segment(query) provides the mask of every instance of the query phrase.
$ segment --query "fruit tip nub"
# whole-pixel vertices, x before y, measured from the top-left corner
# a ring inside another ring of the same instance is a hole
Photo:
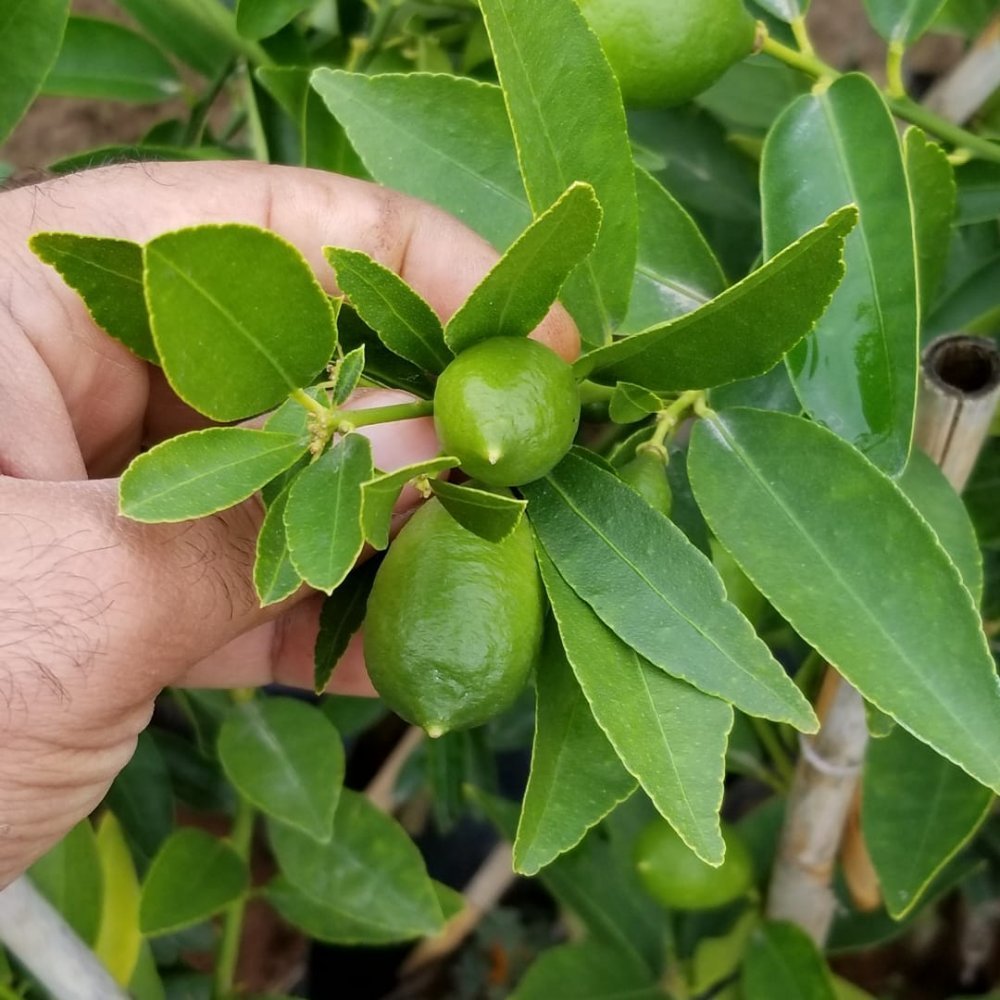
[[[432,724],[425,727],[425,731],[431,739],[437,739],[446,734],[447,728],[439,724]]]

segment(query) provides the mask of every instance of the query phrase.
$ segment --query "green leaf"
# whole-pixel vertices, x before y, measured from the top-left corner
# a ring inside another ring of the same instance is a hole
[[[733,724],[733,709],[721,700],[704,695],[691,686],[666,675],[625,645],[601,622],[587,604],[575,594],[543,551],[538,551],[543,580],[569,661],[597,722],[628,770],[636,777],[657,808],[699,858],[713,865],[722,862],[725,849],[719,826],[719,810],[722,800],[727,738]]]
[[[550,208],[537,217],[505,253],[448,322],[443,335],[448,345],[456,355],[479,341],[499,336],[526,337],[543,318],[569,275],[594,248],[601,225],[602,212],[591,186],[579,182],[571,185]]]
[[[235,19],[237,29],[245,38],[260,39],[276,33],[300,13],[313,6],[315,0],[237,0]]]
[[[361,626],[365,616],[367,602],[379,564],[379,559],[370,559],[350,572],[343,582],[325,599],[320,613],[319,628],[314,649],[314,688],[317,693],[321,693],[326,689],[336,665],[346,650],[351,638]]]
[[[576,364],[577,373],[604,382],[619,380],[635,382],[657,392],[715,386],[761,374],[771,368],[810,331],[825,309],[843,275],[842,256],[845,238],[858,219],[854,209],[846,206],[741,281],[696,310],[648,330],[584,355]]]
[[[906,468],[897,481],[899,487],[931,527],[958,570],[966,587],[972,595],[977,607],[981,604],[983,589],[983,563],[974,528],[964,504],[948,480],[934,462],[922,451],[914,448]]]
[[[809,413],[863,450],[875,463],[892,475],[903,469],[909,452],[917,379],[917,276],[912,213],[898,137],[893,120],[879,91],[867,76],[848,73],[820,94],[803,95],[787,108],[769,134],[761,161],[765,257],[770,257],[842,204],[854,202],[861,218],[845,247],[846,275],[813,333],[787,359],[800,397]]]
[[[626,313],[635,267],[637,239],[637,210],[634,169],[619,89],[598,42],[574,0],[549,0],[542,9],[534,0],[481,0],[481,6],[516,143],[519,164],[531,206],[536,214],[555,201],[571,181],[590,183],[604,212],[600,236],[592,254],[566,284],[563,297],[588,343],[602,344]],[[559,58],[553,59],[553,39],[558,39]]]
[[[333,406],[338,407],[344,404],[356,389],[365,367],[365,349],[363,345],[348,352],[337,364],[335,371],[335,382],[331,395],[331,402]]]
[[[350,433],[299,474],[292,486],[285,512],[286,537],[293,565],[303,579],[316,589],[329,593],[341,583],[355,563],[364,543],[361,518],[362,484],[371,478],[373,471],[370,442],[362,434]]]
[[[174,819],[174,800],[167,765],[153,738],[147,730],[139,734],[135,752],[125,768],[118,773],[104,801],[119,821],[140,874],[144,872],[173,827]]]
[[[609,403],[609,415],[612,421],[623,424],[633,423],[641,420],[650,414],[659,411],[664,405],[659,396],[640,386],[627,382],[619,382],[615,387]]]
[[[648,970],[636,961],[634,954],[600,942],[587,941],[555,947],[545,951],[530,967],[509,1000],[550,1000],[554,996],[567,996],[577,1000],[662,1000],[665,995],[656,986]]]
[[[206,3],[202,0],[116,0],[117,4],[128,12],[148,33],[157,43],[204,76],[212,78],[220,75],[232,58],[242,53],[258,61],[267,61],[259,47],[241,37],[236,29],[233,14],[223,3]]]
[[[413,73],[369,76],[322,68],[315,71],[311,83],[344,129],[372,177],[379,183],[430,202],[450,212],[500,250],[505,249],[532,220],[519,170],[513,139],[500,88],[453,75]]]
[[[159,49],[141,36],[114,22],[87,17],[70,16],[59,55],[43,86],[43,93],[69,97],[148,103],[166,100],[179,94],[182,86],[180,78],[172,65]]]
[[[245,863],[232,847],[202,830],[190,827],[178,830],[162,845],[143,882],[139,918],[143,934],[153,936],[169,933],[202,922],[241,897],[249,888],[249,874]]]
[[[218,747],[219,759],[229,779],[241,794],[266,815],[291,825],[318,840],[328,840],[344,774],[344,751],[338,733],[318,709],[292,698],[258,697],[239,706],[225,721],[219,735]]]
[[[433,477],[444,470],[457,467],[459,463],[457,458],[441,456],[434,459],[405,466],[391,472],[381,474],[363,484],[363,496],[362,517],[365,537],[375,549],[385,549],[388,545],[394,507],[405,484],[423,477]]]
[[[434,479],[429,482],[430,489],[455,520],[469,531],[491,542],[501,542],[518,527],[527,505],[525,501],[503,493],[467,485],[457,485],[444,480]]]
[[[277,235],[245,224],[195,226],[162,235],[145,245],[145,287],[154,339],[166,376],[179,396],[204,414],[220,421],[238,420],[274,407],[293,390],[309,384],[330,358],[336,342],[336,328],[329,300],[300,251]]]
[[[41,260],[55,268],[66,283],[80,295],[94,321],[108,333],[140,357],[153,363],[159,363],[152,337],[143,289],[142,247],[129,241],[62,233],[36,233],[30,240],[30,248]]]
[[[843,674],[874,705],[984,783],[1000,790],[1000,687],[974,603],[936,536],[893,482],[844,441],[817,424],[782,413],[734,409],[697,424],[692,435],[689,468],[696,498],[716,536],[791,626]]]
[[[943,868],[972,837],[989,812],[994,798],[989,790],[901,728],[896,727],[885,737],[871,742],[866,755],[863,777],[862,824],[864,839],[879,878],[887,911],[899,920],[917,905],[926,889]]]
[[[254,585],[262,607],[279,602],[295,593],[303,582],[292,561],[288,546],[284,517],[293,480],[285,485],[281,491],[269,504],[257,538],[254,571]]]
[[[815,944],[801,928],[787,922],[767,922],[752,934],[740,982],[745,1000],[773,1000],[776,996],[786,1000],[836,1000],[831,974]]]
[[[70,6],[69,0],[14,0],[5,4],[0,20],[0,63],[3,67],[3,86],[0,90],[0,144],[6,139],[38,93],[59,52]]]
[[[320,708],[332,723],[345,741],[353,739],[386,714],[386,707],[377,697],[336,695],[327,695],[320,700]],[[364,566],[373,565],[370,561]]]
[[[543,547],[564,579],[618,637],[665,672],[732,703],[749,713],[791,723],[804,731],[815,731],[817,724],[811,708],[743,616],[726,600],[723,585],[714,568],[671,521],[656,512],[626,484],[574,450],[545,478],[520,488],[529,502],[528,516]]]
[[[94,831],[87,819],[78,823],[53,847],[29,868],[30,879],[42,894],[55,908],[87,946],[92,946],[96,943],[102,912],[103,877]]]
[[[993,222],[1000,214],[1000,164],[979,160],[973,160],[955,167],[953,174],[957,187],[957,205],[955,225],[964,226],[982,222]]]
[[[635,790],[636,781],[623,767],[615,751],[597,722],[562,648],[557,632],[550,626],[536,670],[536,718],[531,767],[514,845],[514,869],[523,875],[532,875],[583,840],[585,833]]]
[[[445,342],[441,322],[428,304],[395,273],[377,262],[363,252],[329,246],[324,248],[324,254],[335,271],[338,284],[364,322],[376,332],[383,344],[398,355],[427,371],[440,372],[453,357]]]
[[[90,149],[61,158],[49,164],[47,169],[54,174],[66,174],[107,165],[120,165],[127,162],[188,161],[201,161],[239,158],[231,151],[217,146],[183,147],[154,144],[109,144]]]
[[[139,923],[140,889],[132,859],[120,825],[113,813],[105,812],[98,823],[96,831],[96,845],[102,871],[103,893],[101,903],[101,916],[97,939],[93,946],[94,953],[121,986],[130,982],[139,957],[142,940]]]
[[[995,501],[1000,492],[1000,438],[991,437],[985,444],[963,494],[964,501],[974,525],[979,544],[986,548],[997,548],[1000,544],[1000,505]]]
[[[810,0],[755,0],[759,6],[781,20],[790,23],[794,20],[805,15],[809,7]]]
[[[930,26],[944,5],[945,0],[863,0],[869,18],[876,31],[888,42],[908,46],[917,40]]]
[[[329,920],[321,939],[347,944],[398,941],[436,932],[441,927],[442,917],[436,895],[417,848],[397,823],[377,810],[364,796],[344,789],[337,808],[332,837],[323,845],[291,827],[269,823],[270,840],[284,878],[314,907],[302,910],[315,918],[325,911]],[[318,929],[314,919],[310,931]]]
[[[307,442],[296,436],[244,428],[224,427],[191,432],[167,440],[135,458],[120,481],[120,513],[135,520],[150,522],[179,521],[206,516],[241,502],[295,462],[307,449]]]
[[[929,140],[922,131],[911,126],[905,133],[903,142],[906,170],[912,202],[917,253],[918,284],[921,310],[926,311],[933,302],[942,279],[946,265],[956,204],[956,188],[954,174],[944,149],[938,144]]]
[[[786,106],[798,96],[808,90],[807,78],[803,73],[768,55],[763,53],[750,56],[732,65],[715,84],[695,97],[698,106],[706,109],[728,129],[732,143],[751,153],[758,135],[763,136]],[[759,156],[759,145],[755,154]]]
[[[734,976],[742,964],[750,936],[760,923],[761,916],[754,907],[744,911],[732,926],[719,936],[703,936],[698,941],[691,959],[691,972],[689,980],[692,993],[696,995],[718,995],[713,988],[720,986],[722,981]]]
[[[719,264],[696,224],[685,210],[659,182],[644,170],[637,169],[636,184],[639,212],[638,253],[635,275],[627,314],[615,332],[619,334],[631,334],[692,311],[722,292],[727,284]]]

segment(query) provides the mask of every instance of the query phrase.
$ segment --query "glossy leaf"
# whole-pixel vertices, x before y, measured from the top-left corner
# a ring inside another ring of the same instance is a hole
[[[241,897],[249,888],[249,876],[245,862],[229,845],[204,831],[193,827],[178,829],[162,846],[144,879],[139,915],[142,933],[153,936],[169,933],[198,923],[210,917]]]
[[[353,739],[385,715],[387,711],[383,703],[377,697],[351,696],[332,694],[321,698],[320,708],[332,723],[345,741]],[[371,561],[364,566],[372,566]]]
[[[978,607],[982,599],[983,587],[983,564],[974,528],[964,504],[948,480],[934,462],[922,451],[914,449],[904,473],[897,480],[899,487],[928,523],[957,568],[964,583]]]
[[[369,803],[365,796],[345,790],[341,795],[333,827],[333,836],[323,845],[291,827],[273,823],[269,825],[271,843],[283,875],[301,895],[330,914],[330,925],[323,938],[345,944],[404,940],[437,931],[443,921],[435,893],[418,850],[400,826]]]
[[[434,459],[405,466],[388,473],[381,473],[364,484],[362,514],[365,538],[376,549],[385,549],[388,545],[394,507],[405,484],[425,476],[432,477],[445,470],[457,467],[459,463],[455,457],[441,456]]]
[[[219,759],[228,777],[240,793],[263,813],[297,828],[321,841],[329,837],[344,775],[344,752],[338,733],[318,709],[292,698],[262,697],[241,704],[224,723],[220,732],[218,746]]]
[[[815,423],[782,413],[734,409],[697,424],[692,437],[689,468],[696,497],[715,535],[793,628],[881,710],[984,783],[1000,790],[1000,687],[973,602],[956,569],[926,522],[919,516],[896,485],[843,440]]]
[[[365,349],[363,345],[349,352],[338,362],[335,372],[335,383],[331,393],[331,404],[336,407],[345,404],[356,388],[365,368]]]
[[[658,395],[633,383],[619,382],[615,387],[608,406],[609,414],[612,421],[623,424],[634,423],[663,408],[664,404]]]
[[[489,541],[500,542],[514,531],[520,522],[526,506],[526,501],[505,494],[471,486],[453,484],[446,480],[434,479],[429,484],[431,490],[451,516],[469,531]]]
[[[909,452],[916,392],[918,303],[913,223],[899,140],[882,96],[868,77],[850,73],[838,79],[825,92],[799,97],[778,119],[768,137],[761,162],[765,256],[769,258],[841,205],[853,201],[860,213],[859,225],[845,243],[846,276],[814,331],[787,359],[801,399],[810,414],[856,445],[891,475],[902,470]]]
[[[43,90],[46,94],[80,98],[147,103],[165,100],[180,94],[181,80],[173,66],[158,48],[141,36],[119,24],[90,17],[70,16],[59,55],[45,81]]]
[[[732,65],[715,84],[695,97],[696,105],[707,110],[728,129],[732,142],[752,154],[754,143],[758,134],[762,137],[785,107],[798,96],[809,89],[806,76],[799,71],[767,54],[760,53],[741,60]]]
[[[336,328],[328,298],[301,253],[276,234],[248,225],[228,224],[193,227],[160,235],[145,246],[145,286],[154,340],[167,378],[180,397],[204,414],[220,421],[238,420],[277,405],[292,391],[310,383],[331,357],[336,341]]]
[[[20,0],[6,5],[0,23],[0,63],[3,67],[3,86],[0,90],[0,144],[7,137],[34,99],[56,59],[61,45],[70,6],[69,0]]]
[[[345,305],[341,307],[338,325],[341,346],[345,351],[365,346],[365,380],[373,385],[402,389],[419,398],[430,399],[434,392],[434,379],[418,368],[387,349],[370,329],[351,308]]]
[[[545,553],[539,550],[539,560],[546,589],[569,661],[597,722],[627,768],[639,782],[664,817],[698,856],[710,864],[720,864],[725,853],[719,826],[719,809],[722,803],[726,741],[734,720],[731,706],[665,674],[638,655],[608,630],[586,603],[574,593]]]
[[[635,779],[624,769],[614,749],[598,725],[563,650],[558,634],[550,627],[536,670],[536,720],[530,772],[513,849],[515,871],[532,876],[559,855],[579,844],[586,832],[636,789]]]
[[[102,914],[103,874],[94,833],[89,821],[85,819],[78,823],[44,855],[33,863],[28,872],[32,881],[39,891],[55,908],[87,946],[93,946],[96,942]]]
[[[127,840],[140,875],[144,873],[162,843],[172,830],[174,819],[174,801],[169,771],[162,755],[149,731],[139,733],[135,752],[126,766],[116,777],[105,799],[105,803],[117,817]]]
[[[510,996],[512,1000],[549,1000],[560,995],[580,1000],[661,1000],[665,996],[656,986],[650,974],[631,953],[600,942],[586,941],[581,943],[562,945],[545,951],[535,960]]]
[[[805,15],[810,5],[810,0],[756,0],[758,5],[778,18],[787,23]]]
[[[292,595],[302,584],[302,579],[292,562],[288,546],[284,520],[291,484],[289,482],[269,504],[257,538],[254,568],[254,585],[262,607],[279,602]]]
[[[635,275],[627,314],[614,333],[620,334],[635,333],[698,308],[723,291],[726,283],[721,267],[694,221],[668,191],[646,171],[640,169],[635,173],[639,213],[638,249]]]
[[[543,318],[569,275],[594,248],[601,225],[602,212],[590,185],[575,182],[523,232],[449,320],[444,333],[447,343],[456,354],[480,341],[499,336],[527,336]]]
[[[584,355],[576,364],[577,372],[603,382],[620,380],[634,382],[658,392],[715,386],[761,374],[771,368],[808,333],[826,308],[843,274],[842,256],[845,238],[856,222],[856,213],[850,206],[839,211],[744,279],[695,311]]]
[[[158,364],[158,356],[152,339],[143,288],[143,263],[141,246],[130,241],[62,233],[38,233],[29,240],[32,251],[42,260],[56,269],[65,282],[79,294],[95,322],[141,358]]]
[[[124,9],[163,47],[204,76],[213,78],[220,74],[233,57],[242,53],[254,56],[261,54],[258,49],[238,34],[232,12],[222,3],[205,3],[201,0],[116,0],[117,5]]]
[[[453,357],[445,342],[441,322],[428,304],[397,275],[362,252],[343,248],[325,247],[324,254],[335,271],[338,284],[364,322],[376,332],[383,344],[395,353],[426,371],[440,372]]]
[[[373,178],[381,184],[434,203],[462,220],[499,250],[506,249],[533,218],[519,172],[511,129],[499,87],[452,75],[416,73],[368,76],[323,68],[313,72],[312,84],[344,129]]]
[[[928,29],[943,6],[946,0],[863,0],[869,18],[876,31],[888,42],[909,46],[915,41]]]
[[[1000,215],[1000,164],[979,160],[971,160],[970,162],[960,165],[954,169],[954,176],[957,186],[957,205],[955,223],[960,226],[995,221]]]
[[[314,588],[329,593],[342,582],[354,564],[363,546],[364,539],[361,520],[362,484],[371,478],[373,469],[370,442],[362,434],[350,433],[299,474],[291,488],[285,512],[286,537],[293,565],[302,578]]]
[[[636,260],[637,216],[634,168],[618,86],[598,42],[573,0],[550,0],[541,8],[531,0],[481,0],[481,7],[511,123],[522,176],[535,214],[554,202],[570,181],[585,181],[593,187],[605,215],[595,250],[566,284],[562,298],[577,321],[586,342],[602,344],[626,313]],[[552,59],[552,39],[559,39],[559,59]]]
[[[956,188],[954,174],[943,148],[938,144],[929,140],[921,130],[911,127],[905,132],[903,144],[906,170],[912,200],[917,257],[918,281],[921,311],[927,310],[934,300],[945,270],[956,204]]]
[[[242,36],[252,39],[261,39],[276,33],[300,13],[314,5],[312,0],[237,0],[235,16],[237,29]]]
[[[135,520],[148,522],[179,521],[206,516],[241,502],[294,463],[307,449],[307,442],[300,437],[245,428],[227,427],[190,432],[167,440],[138,456],[123,475],[120,486],[120,505],[122,514]]]
[[[325,599],[320,613],[319,626],[314,652],[314,690],[320,694],[326,689],[336,665],[346,650],[351,638],[361,626],[365,616],[368,598],[379,564],[378,559],[371,559],[354,569],[338,587]]]
[[[777,996],[785,1000],[836,1000],[831,974],[821,954],[814,943],[801,928],[787,922],[767,922],[752,934],[741,977],[742,994],[745,1000],[771,1000]]]
[[[802,730],[816,730],[816,720],[809,705],[742,616],[726,599],[722,583],[711,564],[671,521],[654,511],[627,485],[574,450],[547,477],[520,489],[529,502],[528,516],[545,551],[568,584],[622,640],[662,670],[732,703],[749,713],[792,723]]]
[[[896,727],[886,737],[873,741],[867,750],[863,778],[862,823],[864,838],[879,879],[886,908],[894,918],[902,918],[916,905],[931,882],[974,833],[989,813],[993,800],[991,791],[901,728]]]
[[[101,905],[101,917],[94,952],[97,957],[120,985],[129,983],[138,960],[142,939],[139,922],[140,888],[133,863],[120,824],[112,813],[106,812],[99,821],[96,831],[96,844],[102,872],[103,895]]]

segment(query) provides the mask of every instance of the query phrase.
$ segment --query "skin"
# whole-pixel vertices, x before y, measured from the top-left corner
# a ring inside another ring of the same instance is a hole
[[[145,240],[169,229],[206,222],[239,221],[268,227],[300,247],[329,291],[337,291],[320,247],[332,243],[365,251],[403,276],[447,320],[496,260],[497,253],[453,218],[426,204],[366,183],[321,172],[248,163],[122,165],[88,172],[0,195],[0,887],[9,882],[94,808],[134,751],[137,736],[150,720],[155,697],[165,685],[250,686],[277,681],[309,687],[320,597],[305,589],[277,607],[258,608],[252,582],[254,541],[264,513],[257,498],[208,519],[176,525],[139,525],[117,516],[117,476],[141,447],[206,423],[174,397],[157,370],[132,356],[93,324],[79,298],[26,248],[29,235],[46,229]],[[377,466],[389,470],[438,453],[431,420],[426,419],[369,428]],[[557,306],[533,335],[570,361],[578,352],[578,335],[569,317]],[[357,637],[334,675],[336,691],[370,693]],[[404,394],[377,390],[355,400],[353,405],[372,406],[402,401]],[[400,520],[416,501],[413,494],[401,498]]]

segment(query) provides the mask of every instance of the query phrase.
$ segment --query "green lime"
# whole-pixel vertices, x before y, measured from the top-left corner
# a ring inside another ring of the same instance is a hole
[[[579,422],[579,392],[571,367],[546,346],[527,338],[499,337],[476,343],[451,362],[439,378],[434,397],[434,422],[445,453],[458,458],[465,473],[491,486],[520,485],[542,477],[564,456],[573,442]]]
[[[723,823],[722,832],[726,847],[725,860],[720,867],[713,867],[700,860],[686,845],[664,819],[656,819],[646,826],[637,839],[634,854],[637,871],[646,890],[663,905],[671,909],[694,910],[714,908],[733,901],[746,894],[753,883],[753,867],[749,852],[735,829]]]
[[[638,450],[634,458],[617,470],[619,477],[644,499],[655,509],[666,516],[670,515],[672,500],[672,495],[666,472],[665,462],[661,456],[649,450]]]
[[[542,633],[544,601],[529,527],[523,518],[515,531],[499,543],[488,542],[459,525],[436,499],[430,499],[413,516],[394,541],[376,575],[365,618],[364,650],[367,669],[377,691],[396,713],[436,737],[450,730],[481,724],[510,705],[522,690],[535,660]]]
[[[599,39],[618,80],[626,104],[639,107],[670,106],[683,103],[711,86],[731,65],[749,55],[754,45],[756,23],[739,0],[579,0],[580,7]]]

